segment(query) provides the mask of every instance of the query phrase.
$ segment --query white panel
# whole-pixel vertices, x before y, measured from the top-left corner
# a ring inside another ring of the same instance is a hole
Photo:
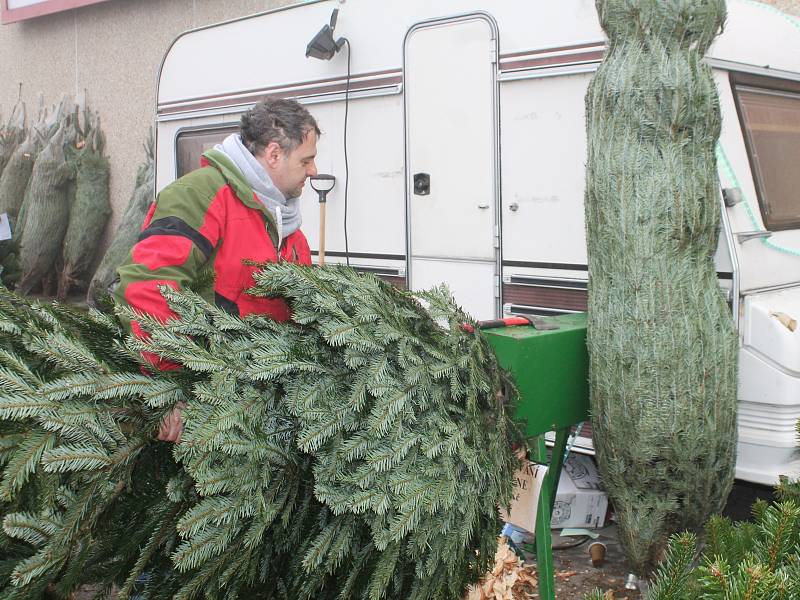
[[[20,8],[44,3],[50,0],[7,0],[7,6],[9,10],[12,10]]]
[[[160,80],[158,102],[218,94],[302,81],[318,80],[345,74],[346,52],[341,52],[330,62],[305,59],[305,45],[329,19],[333,7],[341,9],[335,34],[349,38],[353,49],[353,73],[363,73],[401,67],[402,38],[412,25],[423,20],[480,11],[490,12],[499,25],[502,54],[531,49],[554,48],[599,41],[604,39],[593,0],[562,0],[547,2],[521,2],[517,0],[411,0],[349,0],[345,2],[333,1],[301,3],[286,10],[195,31],[179,38],[167,53]],[[711,55],[716,58],[800,72],[800,37],[791,21],[769,6],[745,0],[729,0],[725,31],[712,48]]]
[[[754,437],[766,445],[779,445],[793,444],[796,436],[795,426],[800,416],[800,378],[789,373],[776,369],[774,365],[743,348],[739,354],[739,401],[742,411],[739,417],[740,427],[747,426],[762,430]],[[765,418],[770,425],[764,426]]]
[[[415,289],[429,289],[442,283],[445,275],[447,285],[458,303],[468,314],[477,319],[491,319],[495,317],[494,286],[494,277],[495,267],[494,263],[478,263],[466,262],[416,259],[411,262],[411,267]]]
[[[348,188],[348,239],[350,252],[405,256],[405,223],[403,149],[402,98],[397,95],[350,101],[348,127],[348,156],[350,181]],[[344,202],[346,182],[343,143],[345,102],[341,101],[308,105],[323,133],[318,143],[317,167],[319,172],[334,174],[337,179],[334,189],[328,194],[326,212],[326,250],[330,252],[344,252]],[[181,129],[239,122],[240,114],[232,113],[201,118],[159,122],[158,127],[158,166],[156,187],[159,191],[175,179],[175,139]],[[318,196],[307,182],[301,197],[302,228],[313,251],[319,250],[319,209]],[[374,131],[381,131],[381,145],[375,146]]]
[[[444,282],[451,286],[459,302],[477,318],[492,318],[499,312],[497,293],[499,279],[495,241],[497,171],[496,156],[496,68],[494,62],[495,43],[491,26],[485,19],[480,18],[446,22],[413,30],[407,39],[405,70],[407,165],[410,270],[411,288],[422,289]],[[417,172],[430,174],[430,194],[424,195],[413,194],[413,177]]]
[[[503,85],[501,92],[502,187],[503,251],[504,260],[586,264],[586,248],[584,218],[585,159],[586,155],[584,96],[591,74],[576,75],[511,82]]]
[[[772,6],[750,0],[728,0],[728,13],[723,34],[719,36],[707,54],[715,58],[761,66],[767,65],[773,69],[800,71],[800,36],[798,32],[797,18],[782,13]]]
[[[800,472],[800,462],[797,458],[797,452],[795,447],[781,447],[769,446],[740,440],[737,445],[737,459],[735,475],[737,479],[764,485],[774,486],[778,484],[780,476],[787,475],[793,478]]]
[[[494,46],[489,25],[481,19],[427,27],[413,31],[407,42],[406,72],[407,118],[409,153],[408,174],[430,173],[430,195],[408,194],[411,225],[411,252],[415,255],[493,260],[495,256],[494,239],[495,200],[494,77],[495,72],[491,54]]]
[[[752,348],[766,359],[774,364],[774,368],[791,372],[795,377],[800,377],[800,330],[792,331],[774,315],[781,313],[796,321],[800,321],[800,288],[789,289],[747,296],[744,303],[743,346]],[[800,406],[800,396],[796,399]],[[767,382],[758,382],[763,385]],[[767,388],[767,393],[772,392]]]
[[[345,2],[333,1],[301,3],[286,10],[195,31],[178,38],[167,54],[161,74],[158,101],[165,102],[305,81],[317,81],[345,75],[347,62],[345,49],[329,62],[305,58],[306,45],[320,28],[327,23],[334,8],[340,9],[335,35],[348,37],[353,49],[352,73],[363,73],[401,68],[404,35],[413,25],[425,20],[487,10],[500,24],[506,50],[554,47],[601,40],[602,36],[593,0],[560,0],[556,2],[522,2],[515,0],[441,0],[349,0]]]
[[[350,252],[405,255],[405,198],[402,99],[399,95],[354,100],[350,102],[348,122],[348,152],[349,172],[348,207],[348,239]],[[337,179],[334,189],[328,196],[326,219],[326,251],[344,252],[344,222],[345,172],[343,143],[345,102],[319,103],[307,107],[317,120],[323,134],[318,143],[317,167],[319,172],[334,174]],[[307,182],[301,198],[303,229],[313,250],[318,250],[319,230],[319,213],[318,196]]]

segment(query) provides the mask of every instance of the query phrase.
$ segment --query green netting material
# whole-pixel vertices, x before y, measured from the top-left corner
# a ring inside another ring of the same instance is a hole
[[[711,513],[720,509],[732,483],[735,457],[736,339],[729,309],[719,289],[713,262],[719,231],[718,184],[714,149],[720,130],[720,112],[711,70],[700,61],[725,20],[724,0],[596,0],[601,23],[609,37],[609,51],[593,79],[586,96],[588,150],[586,184],[586,215],[589,262],[589,353],[594,436],[602,476],[617,511],[623,544],[627,557],[641,575],[652,569],[669,534],[686,527],[699,527]]]
[[[26,115],[25,104],[22,102],[17,102],[12,111],[11,115],[6,123],[0,123],[0,174],[2,173],[7,163],[17,147],[25,137],[25,127]]]
[[[70,126],[65,120],[55,134],[39,154],[34,164],[24,204],[24,209],[18,220],[18,234],[20,246],[19,257],[22,273],[18,289],[24,294],[30,293],[51,271],[57,259],[68,223],[69,207],[66,187],[73,176],[73,167],[67,160],[64,149],[70,137]]]
[[[152,131],[144,147],[146,156],[144,161],[138,168],[133,191],[127,207],[120,221],[113,238],[91,280],[87,294],[87,302],[90,306],[97,307],[105,304],[109,299],[109,289],[116,277],[116,269],[127,257],[139,234],[149,207],[154,199],[154,147]]]
[[[70,209],[68,225],[63,244],[63,260],[64,264],[58,286],[58,299],[66,298],[71,287],[76,284],[88,285],[91,268],[107,222],[111,214],[109,191],[109,164],[104,152],[105,141],[100,126],[100,118],[96,115],[92,116],[87,113],[85,121],[86,137],[83,147],[77,151],[74,160],[76,167],[75,199]]]

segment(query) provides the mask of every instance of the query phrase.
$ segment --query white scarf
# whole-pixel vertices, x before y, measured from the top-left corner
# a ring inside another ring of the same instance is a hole
[[[244,145],[239,134],[230,134],[222,143],[216,145],[215,149],[224,153],[236,166],[241,172],[259,199],[274,217],[278,228],[279,246],[284,238],[288,236],[299,228],[302,222],[299,207],[299,198],[286,199],[282,192],[274,184],[266,171],[262,166]]]

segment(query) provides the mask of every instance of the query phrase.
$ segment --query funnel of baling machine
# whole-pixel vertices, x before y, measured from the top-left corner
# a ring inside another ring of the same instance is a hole
[[[468,331],[479,330],[493,348],[500,366],[511,373],[518,392],[515,415],[527,439],[531,460],[547,466],[548,470],[543,480],[535,515],[535,539],[539,578],[539,597],[543,600],[554,600],[555,594],[550,527],[559,478],[567,450],[571,428],[587,420],[589,415],[588,354],[586,343],[587,322],[585,312],[554,316],[518,316],[488,321],[480,321],[471,326],[463,326]],[[555,433],[549,457],[546,446],[545,433]]]

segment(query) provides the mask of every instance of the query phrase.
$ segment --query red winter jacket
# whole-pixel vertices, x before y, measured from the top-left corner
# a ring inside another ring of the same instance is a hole
[[[304,234],[298,229],[283,240],[278,253],[278,235],[273,216],[258,199],[240,172],[224,154],[213,149],[203,154],[202,167],[185,175],[162,190],[146,218],[137,242],[132,249],[128,261],[119,267],[120,283],[115,293],[118,300],[137,310],[165,320],[175,315],[157,289],[160,284],[179,289],[208,280],[206,287],[197,290],[208,300],[227,311],[240,316],[251,314],[266,314],[280,321],[289,319],[290,308],[282,298],[255,297],[244,291],[254,285],[253,274],[258,268],[242,264],[247,259],[258,262],[273,262],[284,260],[311,265],[310,250]],[[131,322],[133,333],[142,334],[137,323]],[[207,275],[206,269],[213,269],[213,278]],[[170,368],[153,357],[160,367]]]

